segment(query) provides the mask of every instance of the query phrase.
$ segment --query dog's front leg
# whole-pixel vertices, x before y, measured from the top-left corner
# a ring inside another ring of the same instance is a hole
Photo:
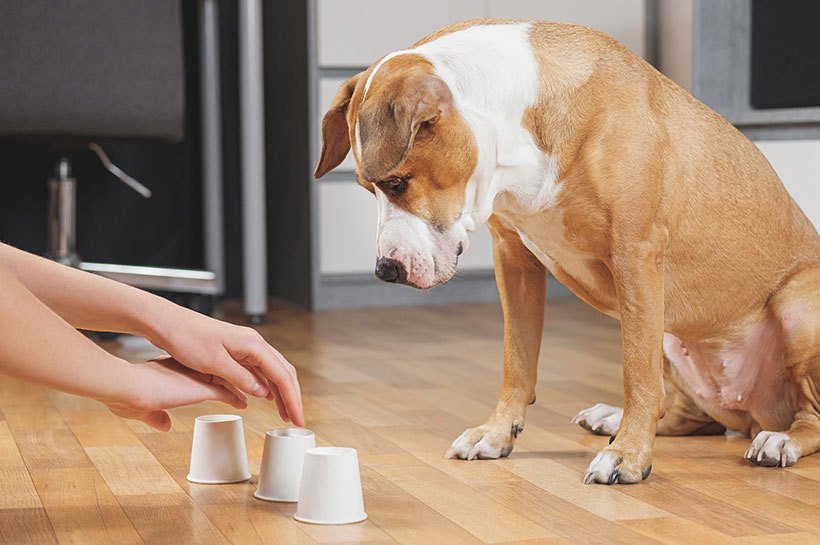
[[[488,223],[493,239],[495,271],[504,317],[504,374],[502,391],[495,410],[483,425],[464,431],[452,444],[444,457],[461,459],[492,458],[505,457],[512,451],[514,439],[523,431],[526,406],[534,401],[538,358],[542,334],[546,292],[546,270],[533,254],[523,246],[518,233],[493,216]]]
[[[618,304],[621,320],[621,341],[623,352],[624,414],[615,440],[595,457],[584,476],[584,483],[636,483],[648,477],[652,467],[652,453],[657,425],[663,409],[663,361],[662,348],[664,321],[663,253],[656,240],[642,240],[613,245],[610,267],[618,297]]]
[[[662,254],[654,243],[646,241],[622,245],[623,251],[613,250],[611,268],[619,301],[622,335],[624,395],[625,399],[623,417],[614,442],[598,453],[589,466],[584,478],[584,483],[635,483],[647,478],[651,470],[651,458],[657,424],[663,409],[664,391],[662,373],[662,340],[664,325],[664,291]]]

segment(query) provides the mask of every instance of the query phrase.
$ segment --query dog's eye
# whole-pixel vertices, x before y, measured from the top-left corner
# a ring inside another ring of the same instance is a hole
[[[406,189],[409,178],[409,176],[405,176],[403,177],[393,177],[384,179],[377,182],[378,187],[385,192],[395,197],[403,193]]]

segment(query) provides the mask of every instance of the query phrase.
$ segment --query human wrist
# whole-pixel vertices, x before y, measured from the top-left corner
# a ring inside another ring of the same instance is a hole
[[[140,379],[138,366],[121,358],[111,356],[112,360],[105,372],[106,379],[103,383],[103,389],[92,396],[99,401],[108,405],[119,405],[130,406],[137,405],[143,397],[142,383]]]
[[[170,332],[174,330],[173,325],[178,319],[178,313],[181,307],[164,298],[144,291],[145,296],[138,306],[138,310],[133,318],[135,326],[134,334],[146,339],[157,347],[164,348],[168,344]]]

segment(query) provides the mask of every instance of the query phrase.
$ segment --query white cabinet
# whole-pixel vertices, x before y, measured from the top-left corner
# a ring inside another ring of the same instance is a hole
[[[425,36],[454,22],[484,16],[484,1],[478,0],[317,0],[317,60],[320,67],[367,67],[380,57],[391,51],[408,47]]]
[[[321,274],[373,273],[376,259],[376,242],[377,220],[376,204],[374,196],[351,178],[351,182],[330,182],[320,183],[318,187],[319,262]]]
[[[577,24],[597,29],[615,38],[640,56],[645,56],[647,51],[646,40],[646,0],[578,0],[574,1],[560,0],[488,0],[487,16],[495,18],[509,18],[530,19]]]

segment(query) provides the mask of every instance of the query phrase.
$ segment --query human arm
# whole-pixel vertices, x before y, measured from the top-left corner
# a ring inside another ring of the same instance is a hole
[[[56,263],[0,243],[0,267],[5,267],[38,299],[70,325],[79,329],[127,333],[143,337],[170,354],[175,360],[194,371],[220,377],[241,391],[260,397],[275,398],[281,417],[301,426],[304,422],[298,381],[294,367],[253,329],[222,322],[179,306],[153,294],[95,275]]]
[[[141,364],[131,364],[106,352],[73,328],[40,301],[6,269],[0,265],[0,373],[74,394],[92,398],[107,404],[115,414],[141,420],[161,430],[167,430],[171,424],[165,409],[207,400],[221,400],[239,409],[246,406],[243,395],[229,387],[209,382],[208,377],[184,368],[167,357]]]

